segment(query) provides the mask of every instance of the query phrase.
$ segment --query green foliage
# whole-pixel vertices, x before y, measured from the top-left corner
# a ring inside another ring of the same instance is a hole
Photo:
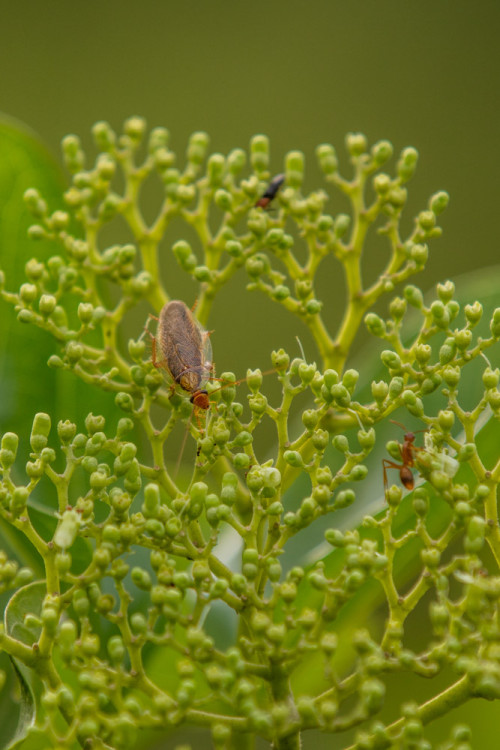
[[[18,559],[33,559],[29,567],[0,556],[0,591],[14,590],[0,634],[0,648],[13,659],[22,686],[24,709],[14,746],[131,748],[139,742],[137,730],[166,731],[189,724],[209,728],[214,748],[251,747],[258,736],[280,748],[296,748],[312,728],[333,734],[351,730],[346,748],[428,748],[425,726],[472,698],[500,699],[499,631],[500,541],[496,501],[500,462],[497,450],[500,371],[491,365],[500,336],[500,308],[487,316],[479,300],[460,305],[452,281],[438,284],[430,301],[412,284],[389,301],[387,317],[381,317],[379,300],[426,266],[429,240],[439,236],[438,218],[449,200],[443,191],[432,196],[405,237],[400,224],[418,154],[409,147],[398,158],[394,175],[380,171],[393,155],[386,140],[369,148],[363,135],[351,134],[345,140],[353,172],[349,180],[340,175],[335,148],[325,143],[315,152],[327,186],[348,198],[351,214],[326,214],[327,191],[303,192],[304,155],[294,151],[285,156],[284,180],[271,181],[268,138],[257,135],[250,144],[250,171],[244,150],[208,156],[208,135],[196,132],[189,141],[184,167],[178,167],[165,128],[147,133],[143,119],[130,118],[119,136],[104,122],[92,130],[99,154],[90,168],[77,136],[63,139],[63,153],[73,181],[64,194],[65,209],[52,210],[37,189],[26,191],[26,203],[35,218],[30,237],[51,244],[51,257],[26,262],[26,278],[16,292],[2,272],[2,298],[15,307],[19,322],[45,330],[55,343],[47,364],[80,380],[115,404],[109,418],[90,412],[81,424],[39,412],[32,423],[29,458],[18,456],[18,435],[9,431],[1,439],[0,521],[7,541],[15,535]],[[273,351],[270,362],[282,393],[273,403],[260,370],[248,371],[245,387],[230,372],[213,381],[207,321],[218,291],[238,273],[247,273],[249,290],[263,293],[307,324],[321,364]],[[338,521],[359,504],[363,487],[373,501],[381,493],[380,460],[369,462],[383,428],[397,409],[419,420],[426,434],[399,436],[394,425],[384,455],[384,474],[397,471],[404,487],[412,490],[415,476],[423,481],[410,495],[399,483],[385,489],[384,501],[361,524],[342,530]],[[163,237],[174,219],[195,231],[197,243],[180,238],[171,247],[178,265],[199,284],[196,317],[178,303],[175,325],[167,315],[176,291],[162,281]],[[314,287],[324,260],[332,256],[343,266],[348,302],[338,330],[333,330]],[[165,458],[178,446],[174,427],[184,421],[198,447],[189,475],[177,475]],[[400,674],[430,678],[430,696],[422,703],[400,703],[391,694],[391,677]],[[375,361],[361,372],[347,367],[354,339],[363,323],[381,345]],[[386,240],[388,260],[373,284],[362,286],[362,262],[375,230]],[[286,552],[313,527],[321,527],[327,544],[320,559],[287,561]],[[141,336],[122,345],[126,316],[145,301],[160,318],[156,335],[149,319]],[[154,175],[163,197],[157,215],[148,223],[141,208],[141,187]],[[469,730],[457,726],[443,748],[470,748]],[[106,245],[104,240],[120,221],[130,234],[130,243]],[[264,455],[258,427],[270,423],[275,439],[272,455]],[[413,639],[408,624],[415,612],[424,621],[425,638]],[[235,399],[244,387],[249,391],[246,405]]]

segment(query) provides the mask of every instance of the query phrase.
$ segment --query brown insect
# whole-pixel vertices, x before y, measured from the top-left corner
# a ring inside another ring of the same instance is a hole
[[[267,208],[270,203],[274,199],[285,180],[285,175],[281,174],[274,177],[271,181],[263,194],[257,201],[255,204],[255,207]]]
[[[401,457],[401,464],[397,463],[388,459],[383,459],[383,468],[384,486],[387,490],[387,469],[397,469],[399,472],[400,481],[406,489],[411,490],[414,488],[414,479],[412,469],[415,463],[415,453],[424,449],[415,446],[416,433],[407,431],[404,425],[396,421],[392,420],[390,421],[405,430],[404,439],[403,443],[399,445]],[[420,433],[427,430],[419,430]]]
[[[210,404],[208,394],[204,387],[211,376],[213,369],[210,335],[195,318],[184,302],[179,300],[172,300],[164,305],[158,319],[156,337],[147,330],[152,340],[152,362],[155,367],[165,369],[175,383],[190,395],[190,400],[197,409],[207,410]]]

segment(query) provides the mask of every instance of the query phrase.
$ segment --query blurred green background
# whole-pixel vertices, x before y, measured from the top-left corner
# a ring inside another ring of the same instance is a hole
[[[286,0],[242,2],[162,2],[122,0],[41,3],[21,2],[3,5],[0,36],[0,110],[30,127],[44,141],[49,155],[38,155],[50,164],[50,154],[58,159],[61,136],[77,132],[92,155],[90,128],[96,120],[107,119],[116,129],[132,113],[146,117],[149,126],[165,125],[171,130],[171,146],[181,157],[193,129],[210,133],[212,150],[224,153],[235,147],[246,148],[253,133],[266,133],[271,139],[273,173],[281,172],[285,153],[293,148],[305,151],[307,168],[306,190],[324,185],[315,164],[314,147],[325,140],[337,146],[345,174],[349,169],[342,142],[347,131],[362,131],[371,142],[387,137],[397,151],[411,144],[420,151],[420,166],[409,186],[408,230],[414,213],[425,207],[429,194],[443,188],[451,194],[450,206],[442,218],[445,234],[433,243],[427,269],[418,282],[424,290],[438,281],[497,264],[498,175],[500,171],[500,56],[498,52],[500,5],[492,0],[420,0],[414,3],[395,0]],[[267,299],[246,294],[243,276],[218,298],[210,324],[217,368],[242,374],[248,366],[269,367],[269,350],[284,346],[296,355],[294,336],[298,333],[311,360],[317,355],[304,330]],[[0,317],[0,430],[17,429],[37,410],[52,410],[58,394],[65,393],[58,417],[79,419],[70,380],[47,370],[44,361],[52,350],[50,340],[44,356],[23,329],[22,339],[13,311],[2,303]],[[16,161],[0,160],[0,259],[2,267],[21,268],[27,258],[42,251],[26,243],[12,258],[13,234],[5,229],[24,189],[42,178],[29,172],[18,152]],[[451,721],[474,718],[474,743],[485,749],[497,746],[487,705],[477,702],[462,709]],[[319,292],[334,320],[339,317],[343,302],[343,277],[333,263],[323,276]],[[168,293],[194,303],[197,288],[169,262]],[[346,207],[335,195],[326,208],[331,214]],[[316,737],[318,746],[342,747],[342,741]],[[374,274],[379,266],[376,245],[366,273]],[[8,133],[3,130],[0,145],[2,158],[9,147]],[[23,236],[28,219],[19,211],[18,227]],[[84,405],[96,412],[106,409],[96,396],[96,405]],[[490,274],[492,292],[496,289],[499,277],[496,271]],[[141,331],[144,320],[137,320],[135,334]],[[52,169],[52,184],[61,179]],[[21,377],[28,367],[29,379]]]

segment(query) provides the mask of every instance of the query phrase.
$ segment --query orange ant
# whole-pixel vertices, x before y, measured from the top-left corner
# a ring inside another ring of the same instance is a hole
[[[397,469],[399,472],[400,481],[406,489],[411,490],[414,488],[414,479],[412,469],[415,463],[415,452],[425,450],[414,445],[416,433],[407,431],[404,425],[394,420],[389,420],[394,424],[400,427],[405,431],[403,444],[399,446],[402,462],[397,463],[388,459],[383,459],[383,468],[384,486],[387,490],[387,469]],[[416,432],[426,432],[425,428]]]
[[[285,174],[279,174],[271,180],[271,181],[263,194],[257,201],[254,205],[261,208],[266,209],[277,194],[279,190],[283,184],[285,180]]]

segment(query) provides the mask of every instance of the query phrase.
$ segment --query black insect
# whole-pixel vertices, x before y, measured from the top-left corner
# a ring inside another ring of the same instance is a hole
[[[258,200],[255,204],[255,207],[267,208],[267,207],[276,196],[279,190],[283,184],[285,180],[285,174],[281,174],[274,177],[269,184],[262,196]]]

